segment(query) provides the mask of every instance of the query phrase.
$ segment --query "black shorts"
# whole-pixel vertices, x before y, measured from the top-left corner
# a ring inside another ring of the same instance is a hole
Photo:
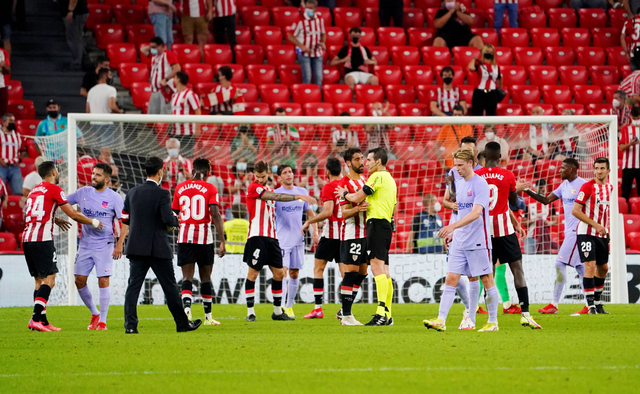
[[[256,236],[247,239],[244,252],[243,260],[249,267],[259,271],[265,266],[269,266],[273,268],[283,268],[282,252],[278,240],[274,238],[262,236]]]
[[[392,230],[391,223],[384,219],[371,219],[367,221],[367,236],[366,240],[367,248],[367,262],[374,258],[384,261],[387,266],[389,263],[389,252],[391,245],[393,232]]]
[[[340,259],[342,263],[349,265],[359,265],[367,263],[366,256],[366,238],[360,238],[351,240],[341,241],[340,246]]]
[[[494,265],[498,263],[503,264],[511,263],[522,260],[522,253],[516,233],[505,236],[492,238],[492,261]]]
[[[32,277],[39,278],[43,278],[58,273],[56,252],[53,241],[42,241],[40,242],[27,242],[23,243],[23,250],[29,271]]]
[[[604,265],[608,263],[609,255],[609,238],[602,238],[590,235],[577,235],[577,245],[581,261],[584,263],[586,262],[595,261],[597,265]]]
[[[341,263],[341,256],[340,251],[341,241],[338,239],[331,239],[322,237],[319,242],[315,254],[315,259],[323,260],[328,262],[333,261],[337,263]]]
[[[178,266],[182,266],[196,263],[200,266],[208,266],[214,264],[215,249],[213,244],[178,243]]]
[[[470,31],[466,32],[459,32],[455,34],[450,35],[445,33],[438,34],[437,37],[441,37],[446,43],[449,49],[459,46],[469,46],[469,42],[470,42],[472,38],[476,36],[476,34],[474,34]]]

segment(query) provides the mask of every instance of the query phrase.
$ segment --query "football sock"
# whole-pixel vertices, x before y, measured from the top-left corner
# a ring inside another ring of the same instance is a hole
[[[362,275],[358,273],[355,279],[353,286],[353,295],[354,301],[355,303],[355,298],[356,298],[363,282],[366,279],[367,275]]]
[[[211,282],[202,282],[201,285],[201,294],[203,301],[203,305],[204,309],[205,317],[211,318],[212,305],[212,301],[213,291]]]
[[[282,314],[282,281],[272,280],[271,286],[273,299],[274,314],[278,315]]]
[[[516,290],[518,297],[519,302],[523,315],[526,313],[527,315],[525,316],[528,316],[529,310],[529,300],[528,289],[525,285],[525,287],[517,288]]]
[[[247,307],[248,308],[247,315],[255,315],[254,307],[255,285],[255,281],[251,281],[248,279],[246,279],[245,284],[245,295]]]
[[[340,288],[342,306],[343,316],[347,316],[352,315],[352,306],[354,298],[353,289],[352,283],[357,279],[357,272],[346,272]]]
[[[480,285],[477,297],[479,301],[481,299],[483,292],[484,287],[481,280],[478,280],[478,281]],[[486,292],[485,295],[486,297]],[[473,296],[472,294],[471,296]]]
[[[287,298],[286,307],[288,308],[292,308],[292,306],[296,298],[299,286],[299,279],[297,278],[289,278]]]
[[[469,312],[469,318],[475,325],[476,321],[476,315],[478,304],[479,297],[477,295],[480,291],[481,282],[479,280],[475,281],[469,281],[469,290],[470,298],[469,296],[470,301],[468,310]]]
[[[591,278],[586,278],[586,276],[583,280],[585,295],[588,307],[589,306],[590,307],[594,306],[595,281],[593,277]]]
[[[34,290],[33,296],[33,300],[35,300],[37,292],[37,290]]]
[[[594,301],[595,305],[599,305],[602,304],[601,297],[604,287],[605,282],[605,278],[600,278],[596,276],[595,278],[594,276],[594,286],[595,284],[594,293]]]
[[[566,282],[566,265],[560,261],[556,261],[555,267],[556,269],[556,279],[554,283],[553,305],[557,308]]]
[[[388,290],[386,300],[386,313],[387,313],[386,317],[389,318],[392,316],[392,310],[391,312],[392,306],[393,295],[394,291],[392,278],[388,277]]]
[[[495,268],[495,282],[503,305],[508,303],[505,309],[508,309],[511,305],[509,293],[505,275],[506,269],[506,264],[501,264]]]
[[[324,279],[322,278],[318,279],[314,277],[313,283],[313,287],[315,303],[315,309],[321,309],[322,307],[323,298],[324,290]]]
[[[78,289],[78,294],[79,292],[80,297],[84,303],[88,308],[90,311],[92,315],[96,315],[100,314],[92,298],[92,296],[91,292],[88,287],[89,286],[86,286],[81,289]]]
[[[493,288],[487,289],[486,304],[489,314],[488,323],[497,323],[498,322],[497,318],[499,301],[499,294],[495,285]]]
[[[109,286],[105,288],[100,288],[100,319],[99,321],[106,324],[107,317],[108,313],[111,294]]]
[[[456,288],[451,286],[445,285],[442,295],[439,307],[439,311],[438,318],[445,322],[447,318],[449,311],[453,304],[455,298]]]
[[[192,303],[192,282],[190,281],[185,280],[182,284],[182,289],[181,294],[182,298],[183,308],[190,308]]]
[[[385,309],[386,305],[385,302],[387,298],[387,294],[389,290],[389,286],[386,274],[380,274],[374,278],[376,283],[376,289],[377,293],[378,305],[376,312],[376,314],[384,317],[386,313]]]
[[[48,325],[48,321],[46,315],[46,306],[50,295],[51,289],[48,285],[42,284],[36,293],[36,296],[34,302],[34,309],[33,318],[34,322],[41,322],[45,325]]]
[[[466,281],[462,280],[462,278],[461,277],[456,287],[457,293],[465,307],[465,309],[469,309],[470,307],[469,296],[469,289]],[[477,301],[476,299],[476,303],[477,305]]]
[[[283,303],[286,303],[287,299],[288,289],[288,285],[290,278],[286,276],[284,276],[282,281],[283,283],[282,290],[282,297]]]
[[[583,295],[584,295],[584,279],[585,269],[584,265],[578,265],[575,269],[578,274],[579,278],[579,280]]]

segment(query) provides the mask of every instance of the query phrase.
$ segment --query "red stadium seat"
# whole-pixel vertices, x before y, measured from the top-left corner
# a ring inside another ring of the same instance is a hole
[[[366,116],[365,104],[357,103],[344,102],[342,103],[336,103],[334,106],[336,114],[340,114],[344,112],[348,113],[352,116]]]
[[[589,75],[585,66],[559,66],[558,69],[560,76],[561,84],[570,86],[577,85],[585,85],[588,83]]]
[[[386,103],[385,108],[388,104],[388,111],[390,116],[398,116],[397,108],[394,104]],[[372,111],[373,107],[373,103],[369,103],[371,104],[366,104],[367,112],[368,116],[373,116]],[[401,131],[400,127],[396,126],[394,129],[395,132],[398,133]],[[393,134],[390,135],[391,141],[392,141],[396,142],[394,138],[397,136]],[[408,130],[408,125],[406,128],[402,130]],[[405,128],[404,124],[402,127]],[[410,134],[409,137],[410,139]]]
[[[206,82],[208,83],[203,83],[193,84],[194,88],[193,89],[195,93],[199,96],[212,92],[218,84],[216,83],[210,82]]]
[[[421,103],[429,105],[434,97],[435,97],[438,86],[434,85],[417,85],[415,87],[417,98],[418,103]]]
[[[432,66],[439,65],[451,65],[451,54],[446,47],[438,47],[426,46],[420,48],[422,55],[424,64]]]
[[[296,60],[296,56],[295,47],[291,45],[268,45],[266,48],[266,52],[267,64],[271,64],[277,66],[283,64],[295,64]]]
[[[385,47],[380,47],[376,46],[374,47],[369,47],[370,50],[372,54],[376,59],[377,60],[377,64],[381,65],[385,65],[389,63],[389,59],[390,57],[388,49]]]
[[[574,64],[575,58],[575,54],[572,48],[568,47],[549,47],[545,49],[547,65],[556,67],[561,66],[570,66]]]
[[[533,108],[537,107],[541,107],[544,111],[544,115],[546,115],[550,116],[555,115],[555,109],[553,105],[551,104],[541,103],[543,104],[537,103],[528,103],[523,106],[524,111],[524,115],[529,116],[531,116]]]
[[[563,110],[568,109],[570,109],[574,111],[574,115],[585,115],[586,113],[584,106],[580,104],[566,103],[560,103],[555,105],[555,107],[556,113],[561,114]]]
[[[570,103],[573,96],[570,86],[558,85],[547,85],[542,87],[542,100],[547,104],[551,104]]]
[[[130,92],[133,104],[137,108],[144,109],[146,104],[148,104],[152,92],[151,87],[149,82],[135,82],[131,84]]]
[[[378,85],[355,85],[356,99],[356,103],[367,104],[378,102],[384,102],[385,94],[382,86]]]
[[[397,84],[401,84],[403,76],[401,68],[398,66],[388,66],[385,65],[381,66],[374,66],[374,74],[378,77],[380,85]]]
[[[413,47],[403,46],[395,46],[390,48],[391,50],[392,63],[395,65],[420,65],[420,54],[417,48]]]
[[[205,82],[213,82],[213,70],[211,64],[193,63],[188,63],[183,65],[183,71],[189,75],[189,83],[194,84]]]
[[[225,64],[214,64],[213,66],[214,74],[217,73],[219,68],[223,66],[227,66],[231,68],[233,72],[233,76],[231,81],[235,83],[244,83],[245,79],[245,74],[243,66],[239,64],[227,63]]]
[[[632,71],[629,64],[626,65],[622,66],[621,65],[620,69],[622,76],[623,79],[630,75],[632,72]]]
[[[481,9],[476,9],[468,8],[467,13],[472,17],[473,21],[470,27],[475,28],[484,28],[486,19],[491,16]],[[508,24],[508,19],[509,18],[505,17],[505,25]],[[493,26],[493,22],[491,22],[490,26]],[[486,10],[492,12],[494,10]]]
[[[417,7],[421,9],[430,8],[440,8],[442,2],[439,0],[415,0],[414,3],[415,7]]]
[[[421,142],[415,141],[397,141],[396,144],[395,149],[398,153],[398,158],[401,160],[420,159],[424,159],[426,152],[424,147]]]
[[[246,65],[246,72],[249,83],[257,85],[272,84],[276,84],[276,67],[272,65]]]
[[[599,86],[612,85],[616,85],[620,83],[620,74],[618,68],[615,66],[608,66],[594,65],[589,68],[589,72],[591,77],[591,84]]]
[[[281,65],[277,67],[278,75],[280,82],[287,85],[300,84],[302,83],[301,67],[298,65]]]
[[[378,5],[378,1],[376,0],[355,0],[354,3],[354,7],[362,9],[364,9],[372,7],[377,7]]]
[[[301,103],[318,102],[322,102],[322,95],[320,89],[317,85],[313,84],[296,84],[291,86],[291,90],[293,98],[293,102]]]
[[[325,26],[325,28],[327,39],[326,43],[327,47],[335,45],[336,46],[340,46],[344,45],[345,35],[342,29],[338,27],[332,26]]]
[[[473,58],[480,58],[480,49],[473,47],[460,46],[452,48],[453,56],[453,61],[455,65],[458,65],[466,69]]]
[[[636,233],[640,232],[640,215],[628,214],[623,215],[624,219],[624,225],[625,237],[627,244],[629,243],[628,234],[632,233]]]
[[[632,232],[627,234],[626,233],[625,241],[626,247],[629,249],[625,252],[628,254],[637,254],[637,251],[640,250],[640,232]]]
[[[621,31],[616,28],[597,27],[592,29],[593,45],[599,47],[606,49],[612,47],[620,46],[620,37]]]
[[[530,33],[533,47],[537,47],[544,48],[551,46],[560,46],[560,35],[557,29],[541,27],[530,29]]]
[[[22,85],[20,81],[14,81],[5,79],[5,85],[7,89],[8,97],[9,100],[22,100],[24,97],[24,93]]]
[[[625,66],[629,65],[629,61],[627,60],[625,51],[619,46],[605,48],[606,55],[607,59],[607,64],[619,67]]]
[[[472,32],[480,36],[484,44],[490,44],[496,46],[498,46],[499,41],[499,37],[495,29],[491,28],[472,28]]]
[[[548,24],[550,28],[560,29],[563,28],[571,28],[576,27],[577,23],[577,18],[576,14],[574,10],[570,8],[552,8],[547,11],[549,19],[548,20]]]
[[[324,85],[322,88],[324,101],[332,104],[341,103],[352,102],[353,99],[352,92],[348,85]]]
[[[468,104],[472,103],[472,102],[473,90],[474,92],[476,86],[470,85],[460,85],[462,86],[458,86],[460,90],[461,100],[465,100]],[[506,97],[504,101],[508,101],[508,97],[507,99]],[[507,97],[508,95],[508,90],[507,92]]]
[[[273,8],[271,7],[285,6],[287,2],[285,1],[287,0],[261,0],[261,5],[266,7]]]
[[[522,28],[500,28],[501,46],[513,48],[518,47],[527,47],[529,44],[529,36],[526,29]]]
[[[497,64],[501,66],[506,65],[511,65],[513,62],[513,53],[511,49],[512,48],[504,47],[495,47],[495,51],[496,59]]]
[[[96,42],[97,47],[102,50],[106,49],[109,43],[123,43],[125,38],[123,27],[117,24],[99,24],[94,26],[94,35]]]
[[[404,161],[402,160],[388,160],[387,166],[386,166],[388,171],[390,172],[392,176],[396,178],[400,178],[404,177]]]
[[[398,105],[404,103],[413,103],[416,98],[416,94],[413,86],[407,85],[387,85],[385,88],[387,101],[394,104]]]
[[[360,44],[367,47],[371,50],[375,44],[376,36],[375,31],[372,27],[368,27],[360,26],[361,31],[362,31],[360,40]],[[349,32],[350,28],[343,28],[345,38],[349,38],[350,34]],[[379,46],[382,47],[384,46]]]
[[[547,18],[544,12],[539,12],[535,11],[533,12],[524,12],[520,13],[519,20],[519,26],[530,30],[534,28],[539,28],[546,27],[547,22]]]
[[[450,67],[454,70],[454,76],[453,85],[460,85],[464,83],[464,79],[465,75],[464,69],[460,66],[455,65]],[[433,68],[433,74],[435,77],[435,84],[439,85],[443,84],[441,76],[441,72],[443,68],[448,66],[439,65]]]
[[[614,85],[608,85],[602,86],[605,96],[605,102],[610,103],[608,102],[612,102],[614,92],[618,90],[620,85],[616,84],[612,84]]]
[[[424,26],[425,16],[421,9],[417,8],[404,8],[404,12],[403,23],[404,28],[420,28]]]
[[[437,7],[424,9],[425,19],[426,17],[426,23],[428,27],[434,27],[434,19],[436,14],[441,7],[439,6]]]
[[[600,65],[604,65],[606,57],[603,49],[599,47],[579,47],[575,49],[577,57],[577,64],[585,66]]]
[[[497,107],[496,115],[501,116],[519,116],[523,115],[523,111],[521,105],[517,104],[499,103]]]
[[[588,29],[584,28],[565,28],[561,30],[563,46],[572,47],[572,48],[581,47],[586,47],[590,45],[591,40],[591,36]]]
[[[284,7],[276,7],[272,8],[272,13],[274,25],[283,28],[289,28],[301,18],[298,7],[292,7],[286,6]],[[267,23],[264,25],[268,25],[268,21]],[[327,25],[325,28],[329,26]]]
[[[587,85],[579,85],[573,86],[574,96],[575,102],[581,104],[598,104],[602,103],[603,99],[603,92],[599,86]]]
[[[264,51],[262,46],[256,45],[236,45],[235,49],[236,55],[236,63],[244,65],[255,64],[263,64],[265,56]]]
[[[584,8],[578,10],[578,14],[580,22],[580,27],[585,28],[605,28],[607,25],[607,15],[605,11],[601,9],[593,8]]]
[[[629,17],[624,9],[620,8],[615,9],[610,9],[609,12],[610,26],[613,28],[622,29]]]
[[[442,173],[442,168],[440,167],[440,163],[436,160],[410,159],[405,162],[405,169],[407,173],[409,178],[416,179],[421,179],[427,177],[431,177],[443,174]]]
[[[9,100],[7,107],[7,112],[11,113],[15,116],[16,120],[25,119],[35,119],[35,109],[33,101],[27,100]]]
[[[110,60],[110,67],[117,69],[121,63],[135,63],[137,60],[137,53],[134,45],[127,43],[111,43],[107,45],[107,55]]]
[[[433,45],[433,41],[435,36],[435,31],[431,28],[414,27],[407,29],[409,41],[409,46],[421,47],[425,46],[429,46]]]
[[[201,59],[201,55],[198,44],[173,44],[171,52],[175,53],[178,58],[179,63],[182,65],[189,63],[200,63]]]
[[[517,104],[523,105],[529,103],[540,103],[540,92],[537,86],[525,85],[513,85],[510,90],[513,102]]]
[[[31,120],[25,119],[23,120],[16,120],[16,131],[24,136],[35,136],[36,134],[37,128],[41,120]]]
[[[503,83],[505,86],[520,85],[525,85],[527,80],[527,74],[523,66],[502,66],[500,69],[501,71]]]
[[[149,68],[147,65],[139,63],[120,63],[118,70],[118,73],[122,87],[129,89],[132,83],[137,82],[145,82],[149,80]],[[189,83],[194,83],[191,79]]]
[[[404,103],[397,106],[399,111],[400,116],[426,116],[429,107],[425,104]]]
[[[259,86],[260,98],[262,102],[270,103],[281,102],[288,102],[290,98],[290,93],[287,85],[279,84],[264,84]]]
[[[607,103],[605,104],[599,103],[595,104],[591,103],[593,104],[588,104],[584,106],[587,108],[587,114],[590,115],[609,115],[611,110],[611,104]]]
[[[288,116],[303,116],[302,108],[301,104],[297,103],[288,103],[290,102],[280,103],[276,102],[271,104],[272,115],[275,115],[275,110],[278,108],[283,108]]]
[[[303,104],[304,116],[334,116],[335,113],[332,105],[328,103],[315,102],[317,103],[309,103]]]
[[[251,28],[248,26],[236,26],[236,44],[239,45],[250,45],[252,40]]]
[[[390,27],[378,27],[377,30],[378,44],[381,46],[391,47],[398,46],[404,46],[407,40],[404,28]]]
[[[557,84],[558,78],[558,74],[557,70],[555,66],[549,66],[533,65],[528,67],[528,71],[530,83],[532,85],[542,86],[543,85],[553,85]]]
[[[114,10],[115,22],[122,25],[141,24],[143,23],[146,15],[146,9],[140,5],[126,4],[118,4],[114,6]]]
[[[414,86],[419,85],[430,85],[433,81],[433,74],[430,66],[413,65],[403,66],[403,71],[405,82],[405,84]]]
[[[640,197],[630,197],[629,200],[630,209],[630,213],[634,215],[640,215]]]
[[[248,6],[240,8],[240,17],[242,21],[244,26],[252,26],[269,25],[271,17],[269,13],[269,9],[267,7],[257,6]]]
[[[358,8],[346,7],[337,7],[333,9],[333,13],[335,21],[334,25],[343,28],[350,28],[355,26],[359,26],[362,24],[363,16],[362,10]]]
[[[147,45],[154,36],[155,38],[155,33],[153,25],[141,24],[136,24],[134,25],[127,25],[126,29],[127,37],[127,41],[137,47],[143,44]]]
[[[515,64],[523,66],[535,65],[539,65],[543,64],[544,56],[541,48],[537,47],[515,47],[514,50],[514,56]]]
[[[204,52],[204,63],[211,64],[211,65],[223,63],[231,63],[233,55],[231,49],[229,45],[209,44],[205,44],[203,48]]]
[[[375,28],[379,28],[380,26],[379,13],[379,9],[376,3],[376,7],[370,7],[364,8],[364,15],[365,23],[367,27]]]
[[[336,84],[339,82],[340,78],[340,69],[336,66],[325,65],[323,68],[323,84]]]
[[[516,177],[516,179],[523,176],[527,178],[531,178],[534,173],[534,166],[530,160],[510,160],[507,165],[507,170],[512,171]]]
[[[86,28],[92,31],[96,25],[101,24],[106,24],[110,23],[113,17],[113,10],[110,5],[96,4],[88,4],[89,14],[88,18],[85,24]]]
[[[9,232],[4,232],[0,233],[0,251],[5,251],[9,252],[12,251],[16,251],[17,247],[17,243],[16,238],[14,234]]]
[[[541,159],[536,161],[537,176],[544,179],[549,179],[554,177],[558,175],[560,168],[562,164],[562,161],[558,160]]]
[[[244,98],[245,102],[257,102],[259,95],[257,87],[255,85],[246,83],[235,83],[236,88],[240,90]]]
[[[283,34],[282,29],[278,26],[253,26],[253,33],[255,40],[256,45],[260,45],[264,46],[271,45],[281,45],[283,41]]]
[[[245,110],[247,115],[256,116],[267,116],[271,115],[270,107],[268,103],[263,103],[252,102],[248,103],[245,103]]]

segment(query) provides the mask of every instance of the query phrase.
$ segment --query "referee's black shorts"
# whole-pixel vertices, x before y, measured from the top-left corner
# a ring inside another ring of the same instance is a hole
[[[391,245],[393,233],[391,223],[384,219],[371,219],[367,221],[367,236],[366,240],[367,248],[367,262],[374,258],[384,261],[386,265],[389,265],[389,252]]]
[[[42,241],[38,242],[23,242],[23,250],[29,271],[32,277],[39,278],[45,278],[50,275],[56,274],[59,272],[57,266],[57,257],[55,247],[53,241]]]
[[[178,259],[178,266],[182,266],[197,263],[199,267],[202,266],[209,266],[214,264],[214,258],[215,252],[213,244],[178,243],[178,251],[177,255]]]
[[[522,253],[518,239],[516,234],[514,233],[509,235],[500,237],[494,237],[491,239],[492,245],[492,256],[493,264],[508,264],[522,260]]]

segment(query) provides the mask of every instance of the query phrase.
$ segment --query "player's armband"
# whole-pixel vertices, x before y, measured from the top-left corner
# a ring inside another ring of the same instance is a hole
[[[372,195],[374,193],[374,189],[372,188],[368,185],[364,185],[362,189],[365,194],[368,195]]]

